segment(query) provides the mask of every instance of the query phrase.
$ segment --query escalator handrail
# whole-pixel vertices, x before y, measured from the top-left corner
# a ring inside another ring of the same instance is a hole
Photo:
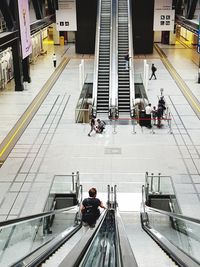
[[[175,245],[171,243],[168,239],[159,232],[150,226],[149,220],[148,211],[152,211],[161,214],[178,219],[180,219],[191,222],[200,224],[200,220],[198,220],[198,219],[171,212],[167,212],[162,210],[153,208],[146,206],[145,201],[144,184],[142,187],[142,196],[141,217],[141,223],[143,228],[159,245],[176,263],[183,267],[191,267],[189,266],[198,267],[199,263],[193,258],[190,255],[183,251]]]
[[[138,265],[133,253],[133,251],[129,242],[121,217],[118,211],[118,209],[115,214],[116,227],[117,229],[116,233],[118,233],[118,239],[120,252],[120,256],[121,266],[126,267],[132,266],[133,267],[138,267]]]
[[[117,33],[116,29],[117,25],[117,1],[111,1],[111,19],[110,24],[111,22],[110,29],[110,68],[109,73],[110,71],[109,90],[109,111],[112,107],[116,107],[118,102],[117,98],[118,85],[117,80],[118,82],[117,73],[117,52],[118,54],[117,47]]]
[[[97,106],[97,95],[98,77],[98,71],[99,57],[99,53],[100,35],[100,28],[101,16],[101,12],[102,0],[99,0],[97,5],[97,12],[96,29],[95,46],[95,52],[94,67],[94,71],[93,88],[93,95],[92,93],[93,101],[93,107],[96,112]]]
[[[134,77],[134,61],[133,56],[134,58],[133,40],[132,22],[132,5],[130,0],[126,0],[128,1],[128,29],[129,47],[129,57],[130,55],[129,64],[130,68],[129,69],[130,89],[130,112],[134,107],[135,92]]]
[[[94,228],[89,228],[77,245],[70,251],[59,265],[59,267],[74,267],[79,266],[80,263],[85,254],[89,247],[91,242],[98,232],[102,225],[105,218],[107,214],[108,210],[106,208],[101,214]]]
[[[164,251],[180,266],[183,267],[198,267],[200,266],[198,262],[185,252],[180,249],[175,245],[173,244],[159,232],[150,226],[148,224],[148,226],[143,224],[143,228]]]
[[[195,218],[172,212],[169,212],[154,208],[150,207],[145,204],[145,199],[144,188],[144,184],[142,187],[142,209],[144,213],[148,211],[152,211],[165,215],[169,217],[172,217],[176,219],[182,219],[182,220],[198,224],[200,224],[200,219]]]
[[[200,219],[195,218],[191,217],[176,213],[164,211],[159,209],[154,208],[146,206],[146,211],[153,211],[161,214],[166,215],[169,217],[172,217],[176,219],[180,219],[185,221],[194,223],[199,224],[200,224]]]
[[[73,227],[62,232],[58,235],[52,239],[49,240],[33,251],[25,256],[25,257],[13,264],[11,267],[24,267],[22,266],[31,267],[39,266],[47,259],[68,240],[83,226],[80,224],[77,225],[74,225]]]
[[[5,227],[7,227],[28,221],[32,221],[33,220],[38,219],[49,216],[57,214],[68,211],[78,208],[78,205],[77,205],[66,208],[60,209],[52,211],[40,213],[32,215],[22,217],[15,219],[13,219],[5,221],[0,222],[0,227],[1,229]]]

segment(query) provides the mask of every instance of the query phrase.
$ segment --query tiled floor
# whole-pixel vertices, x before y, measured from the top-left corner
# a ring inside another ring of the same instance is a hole
[[[146,58],[149,64],[154,63],[158,69],[157,74],[158,79],[149,81],[147,93],[152,106],[157,104],[157,100],[160,95],[160,88],[164,88],[164,93],[167,104],[172,114],[172,135],[166,122],[162,129],[154,128],[154,135],[152,131],[138,125],[134,128],[137,134],[133,134],[133,126],[124,124],[117,125],[115,129],[113,124],[107,124],[105,134],[88,137],[89,125],[85,124],[75,124],[75,108],[80,94],[79,79],[79,66],[81,59],[85,60],[85,73],[93,73],[93,56],[75,55],[73,46],[69,47],[55,47],[59,62],[64,54],[72,58],[47,97],[6,161],[0,170],[0,219],[12,218],[42,211],[44,207],[54,175],[62,175],[80,171],[80,178],[85,193],[92,186],[98,187],[99,197],[106,201],[106,194],[107,184],[117,185],[119,209],[123,211],[139,210],[141,199],[141,186],[144,182],[146,172],[172,176],[178,198],[183,214],[200,218],[200,133],[200,122],[163,64],[156,52],[152,55]],[[31,101],[54,70],[52,64],[52,53],[54,48],[50,45],[47,56],[41,56],[31,68],[32,83],[28,85],[27,90],[22,92],[0,92],[0,120],[1,124],[0,135],[1,142],[22,114]],[[197,84],[197,66],[191,62],[192,50],[177,46],[162,47],[164,51],[175,68],[191,89],[194,95],[200,100],[200,84]],[[138,74],[143,72],[143,56],[135,58],[135,69]]]

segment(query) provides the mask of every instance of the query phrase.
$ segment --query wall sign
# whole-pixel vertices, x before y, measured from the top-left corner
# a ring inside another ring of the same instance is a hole
[[[28,0],[18,0],[19,21],[20,27],[20,32],[22,51],[22,56],[23,60],[25,58],[32,53],[32,47],[30,31],[30,22],[29,7]]]
[[[172,9],[172,0],[155,0],[154,11],[154,28],[153,26],[154,31],[172,31],[174,30],[174,26],[175,10]]]
[[[56,10],[56,25],[57,31],[77,31],[76,12],[76,1],[74,0],[59,0],[58,5],[59,10]]]

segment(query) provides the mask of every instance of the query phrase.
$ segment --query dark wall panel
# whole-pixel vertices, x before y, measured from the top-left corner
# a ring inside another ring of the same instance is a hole
[[[132,5],[133,25],[133,37],[134,53],[137,54],[148,54],[153,52],[153,24],[154,4],[154,0],[132,0]]]
[[[97,6],[97,0],[78,0],[76,1],[77,11],[77,22],[76,43],[76,53],[93,54],[94,54],[95,48],[95,42],[96,26]]]

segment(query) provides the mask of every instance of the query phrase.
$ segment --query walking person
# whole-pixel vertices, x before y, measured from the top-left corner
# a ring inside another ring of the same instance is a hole
[[[89,197],[84,199],[82,203],[81,209],[82,215],[82,220],[84,224],[84,226],[88,226],[93,227],[95,226],[96,222],[100,215],[100,212],[99,207],[106,209],[106,208],[101,201],[97,198],[96,199],[97,192],[96,188],[92,188],[87,192],[89,193]]]
[[[95,123],[95,119],[93,118],[91,118],[90,122],[90,126],[91,128],[89,134],[88,132],[88,136],[92,136],[90,135],[94,129],[95,132],[96,130]]]
[[[53,63],[54,68],[56,68],[57,58],[55,52],[52,57]]]
[[[155,64],[152,64],[151,69],[152,73],[150,78],[148,79],[151,80],[154,76],[154,79],[158,79],[157,78],[155,74],[156,70],[157,72],[157,68],[153,65]]]

